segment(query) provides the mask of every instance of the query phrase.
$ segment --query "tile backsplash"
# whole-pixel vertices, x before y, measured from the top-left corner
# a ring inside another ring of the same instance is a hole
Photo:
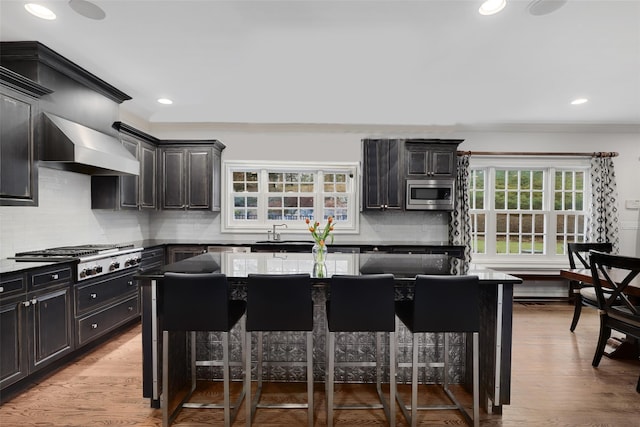
[[[20,207],[6,206],[0,207],[0,257],[5,258],[22,251],[42,249],[65,245],[96,244],[137,240],[144,238],[148,232],[148,215],[136,212],[92,210],[90,193],[91,179],[88,175],[39,167],[39,207]]]

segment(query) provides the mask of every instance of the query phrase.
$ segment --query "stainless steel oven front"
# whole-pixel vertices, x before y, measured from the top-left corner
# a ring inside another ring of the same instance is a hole
[[[451,178],[434,178],[428,179],[406,180],[405,208],[408,210],[436,210],[449,211],[453,210],[454,204],[455,179]]]

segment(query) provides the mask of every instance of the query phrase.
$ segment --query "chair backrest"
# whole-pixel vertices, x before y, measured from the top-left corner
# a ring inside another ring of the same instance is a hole
[[[199,331],[228,331],[231,327],[228,314],[229,296],[229,286],[225,275],[220,273],[176,273],[166,272],[161,285],[161,294],[162,298],[160,304],[162,316],[162,330]]]
[[[413,322],[414,332],[478,332],[480,325],[480,293],[478,277],[469,275],[459,276],[431,275],[416,275],[413,309]]]
[[[313,331],[313,311],[312,288],[309,274],[284,274],[280,275],[266,274],[249,274],[247,281],[247,308],[246,331]]]
[[[589,269],[591,265],[589,255],[589,251],[592,250],[608,253],[612,252],[612,243],[567,243],[567,252],[569,259],[570,269],[582,268]],[[581,262],[581,267],[576,263],[576,259]]]
[[[330,297],[327,307],[327,317],[329,331],[359,332],[395,332],[395,295],[394,286],[395,282],[393,274],[373,274],[371,275],[333,275],[330,282]]]
[[[599,308],[607,312],[612,312],[633,318],[637,321],[640,321],[640,312],[636,306],[630,301],[629,294],[629,290],[630,283],[633,283],[638,292],[640,292],[640,258],[629,257],[617,255],[613,255],[601,252],[590,251],[592,279],[598,300]],[[608,288],[611,292],[611,296],[606,297],[602,288]]]

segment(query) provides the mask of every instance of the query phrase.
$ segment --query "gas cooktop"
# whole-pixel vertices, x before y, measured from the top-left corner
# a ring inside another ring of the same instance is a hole
[[[41,250],[23,252],[14,254],[16,259],[37,258],[80,258],[95,255],[118,253],[120,251],[133,248],[134,244],[86,244],[88,245],[69,246],[45,249]]]
[[[135,248],[133,244],[87,244],[89,245],[68,246],[16,253],[14,260],[19,261],[37,262],[58,261],[77,261],[75,268],[78,281],[105,275],[136,267],[141,263],[142,247]]]

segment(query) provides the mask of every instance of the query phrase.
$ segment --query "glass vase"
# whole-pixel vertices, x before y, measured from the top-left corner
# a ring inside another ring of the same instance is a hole
[[[316,242],[312,248],[312,252],[314,263],[313,268],[312,277],[319,278],[323,278],[327,277],[327,268],[325,263],[326,257],[328,250],[326,245],[321,245]]]

